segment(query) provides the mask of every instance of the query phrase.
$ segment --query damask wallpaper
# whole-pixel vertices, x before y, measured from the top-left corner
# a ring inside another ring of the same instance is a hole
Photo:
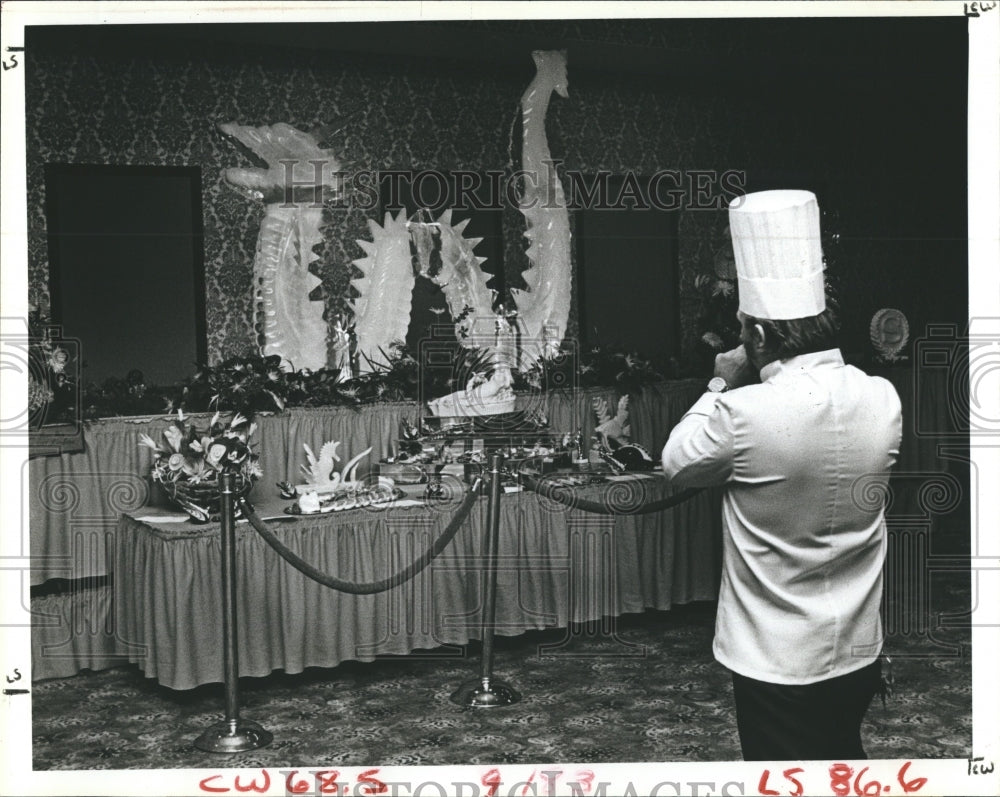
[[[223,167],[256,165],[216,130],[220,121],[259,125],[286,122],[302,130],[344,126],[325,142],[351,170],[485,170],[511,167],[509,134],[524,87],[532,72],[528,47],[520,71],[496,62],[376,56],[290,48],[202,49],[135,46],[118,50],[58,45],[32,34],[26,60],[30,298],[43,309],[48,306],[48,268],[43,170],[46,163],[193,165],[202,168],[208,351],[210,362],[254,348],[252,265],[262,211],[221,183]],[[548,117],[549,146],[567,171],[651,174],[660,170],[737,170],[769,180],[805,180],[824,189],[820,201],[843,234],[837,266],[853,300],[845,303],[845,320],[859,339],[872,312],[893,296],[884,288],[908,270],[942,268],[955,251],[929,251],[891,231],[911,228],[905,203],[945,202],[937,190],[925,197],[906,197],[905,190],[927,190],[927,171],[917,180],[909,160],[922,141],[901,146],[894,129],[908,124],[900,115],[910,95],[876,103],[862,76],[824,83],[819,95],[790,98],[749,80],[717,89],[698,69],[716,54],[738,60],[745,51],[787,40],[797,53],[809,48],[778,25],[766,29],[773,41],[754,41],[739,24],[720,27],[660,23],[549,23],[483,23],[481,30],[529,35],[569,49],[569,99],[553,98]],[[695,348],[703,298],[693,287],[695,276],[711,269],[715,252],[726,245],[724,210],[689,210],[680,214],[681,324],[685,353]],[[348,303],[353,260],[364,255],[354,239],[367,237],[366,221],[376,211],[328,206],[319,270],[330,316]],[[679,66],[659,80],[614,73],[573,72],[573,55],[596,40],[647,55],[651,48],[670,47]],[[507,271],[523,269],[519,229],[505,230]],[[904,289],[901,300],[910,314],[928,313],[920,291]],[[920,117],[945,103],[942,93],[911,112]],[[941,156],[937,168],[946,175],[952,162]]]

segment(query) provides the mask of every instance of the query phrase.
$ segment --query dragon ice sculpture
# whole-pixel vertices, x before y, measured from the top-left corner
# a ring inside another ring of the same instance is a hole
[[[419,274],[441,286],[452,317],[456,324],[456,335],[464,347],[488,348],[494,341],[493,291],[485,286],[489,276],[480,268],[485,259],[475,255],[474,248],[483,239],[463,237],[468,219],[452,225],[450,208],[435,222],[407,222],[404,210],[395,219],[387,212],[382,226],[373,220],[368,221],[372,241],[358,239],[357,243],[365,251],[365,257],[353,262],[363,275],[351,282],[360,295],[352,302],[358,349],[363,355],[360,366],[363,372],[386,362],[383,353],[395,342],[405,340],[412,310],[412,295],[415,283],[414,263]],[[435,273],[431,268],[431,250],[439,250],[440,267]]]
[[[357,348],[361,355],[359,365],[361,372],[368,372],[378,365],[386,365],[385,354],[396,341],[405,341],[411,315],[412,297],[415,281],[410,252],[410,236],[402,209],[396,219],[387,211],[382,226],[372,219],[367,220],[373,241],[357,239],[357,243],[366,253],[366,257],[354,261],[354,265],[362,272],[363,277],[351,281],[360,294],[353,302]]]
[[[494,293],[486,284],[489,276],[480,268],[487,258],[476,256],[473,251],[483,238],[464,238],[463,233],[470,219],[451,225],[451,209],[447,209],[436,222],[440,237],[441,257],[441,268],[433,277],[427,270],[421,270],[422,274],[440,286],[447,302],[450,314],[456,322],[456,336],[464,347],[488,348],[493,342],[495,322],[492,308]]]
[[[553,165],[545,130],[546,112],[553,92],[564,98],[568,97],[568,83],[565,51],[533,51],[532,56],[536,66],[536,74],[521,98],[523,129],[522,168],[527,175],[519,207],[526,220],[527,256],[530,264],[523,276],[529,291],[511,290],[523,328],[524,352],[528,360],[555,356],[565,335],[571,298],[570,235],[569,218],[564,190]]]
[[[327,324],[323,316],[325,303],[311,299],[321,280],[308,269],[318,257],[312,249],[323,240],[321,231],[322,211],[320,191],[333,189],[335,176],[341,167],[330,150],[320,148],[315,137],[284,123],[258,127],[231,123],[219,124],[220,131],[238,141],[267,163],[267,169],[226,168],[223,173],[224,181],[248,197],[265,202],[266,212],[261,224],[254,264],[254,283],[257,294],[254,310],[254,326],[262,331],[262,355],[267,356],[277,354],[297,368],[319,369],[325,367],[327,359]],[[293,186],[308,186],[302,197],[288,193],[289,177],[285,166],[293,161],[290,178]]]

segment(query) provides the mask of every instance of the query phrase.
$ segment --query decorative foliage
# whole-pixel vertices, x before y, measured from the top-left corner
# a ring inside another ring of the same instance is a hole
[[[280,410],[284,408],[288,391],[287,373],[281,367],[282,361],[278,355],[263,356],[232,357],[215,366],[201,368],[182,388],[179,396],[174,403],[179,407],[189,411],[208,410],[233,410],[252,416],[255,412]]]
[[[284,372],[282,377],[285,388],[285,405],[292,407],[305,407],[351,405],[358,404],[356,392],[351,383],[344,382],[344,371],[336,368],[328,368],[315,371],[304,369],[292,372]]]
[[[421,370],[417,361],[402,342],[379,351],[377,360],[367,361],[367,372],[344,382],[338,369],[284,371],[277,355],[232,357],[215,366],[203,366],[195,375],[181,383],[167,387],[146,384],[140,371],[134,370],[125,378],[112,378],[99,385],[89,384],[83,394],[84,417],[90,418],[182,412],[237,412],[251,419],[257,412],[279,412],[289,407],[354,406],[378,402],[412,401],[427,396],[444,396],[476,375],[493,372],[501,365],[506,379],[508,371],[493,349],[460,349],[463,355],[453,369],[427,369],[422,392],[420,386]],[[664,372],[675,376],[671,367],[660,368],[636,354],[597,347],[584,354],[575,374],[571,356],[538,363],[526,372],[510,372],[513,390],[539,391],[553,384],[614,387],[624,392],[638,392],[645,386],[665,380]],[[570,369],[559,378],[551,378],[555,369]]]
[[[180,394],[180,387],[164,388],[146,383],[143,373],[137,369],[133,369],[125,378],[111,377],[100,384],[88,383],[84,386],[81,399],[83,418],[88,419],[103,417],[156,414],[173,411],[175,403],[171,397],[175,394]],[[207,405],[201,409],[209,410]]]
[[[418,362],[402,342],[397,341],[384,349],[380,349],[378,359],[367,361],[368,370],[359,377],[351,381],[344,391],[349,390],[354,400],[360,403],[367,403],[381,401],[404,401],[417,399],[419,392],[419,379],[420,371]]]
[[[623,393],[640,392],[643,387],[664,381],[665,377],[651,362],[634,353],[627,353],[615,350],[608,350],[596,345],[582,357],[582,362],[579,368],[579,382],[581,387],[610,386],[616,387]]]
[[[154,482],[164,484],[183,480],[195,483],[217,480],[219,473],[225,470],[231,470],[250,479],[260,478],[261,474],[256,455],[250,449],[248,442],[257,426],[237,412],[226,425],[222,423],[219,412],[215,414],[206,429],[199,429],[196,424],[187,422],[184,411],[178,411],[177,418],[162,434],[163,442],[159,444],[146,434],[140,435],[140,443],[154,452],[152,475]]]

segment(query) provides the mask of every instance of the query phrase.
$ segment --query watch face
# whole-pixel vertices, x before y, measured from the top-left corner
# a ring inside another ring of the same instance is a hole
[[[713,377],[708,384],[708,390],[712,392],[723,392],[728,389],[728,385],[724,378],[720,377]]]

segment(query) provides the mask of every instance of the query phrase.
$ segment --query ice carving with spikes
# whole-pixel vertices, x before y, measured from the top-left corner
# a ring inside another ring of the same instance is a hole
[[[257,300],[254,304],[254,324],[262,333],[261,349],[264,356],[277,354],[297,368],[321,369],[327,365],[327,323],[323,316],[325,302],[310,297],[321,282],[308,268],[318,257],[313,250],[322,240],[322,194],[316,197],[310,187],[318,180],[327,197],[332,197],[340,165],[330,150],[320,148],[315,137],[284,123],[258,127],[231,123],[219,124],[220,131],[238,141],[266,163],[268,168],[226,168],[223,173],[224,181],[249,198],[265,201],[265,215],[261,223],[253,269]],[[290,178],[294,185],[308,184],[311,189],[293,196],[286,190]],[[293,164],[289,176],[285,166],[290,160]]]
[[[483,238],[463,238],[463,232],[469,222],[468,218],[452,226],[451,219],[452,210],[448,208],[438,219],[441,249],[441,267],[436,275],[424,274],[441,287],[452,317],[456,322],[456,336],[465,348],[486,348],[494,343],[495,331],[495,318],[492,307],[494,293],[487,286],[488,275],[480,268],[487,258],[476,256],[473,251]]]
[[[411,315],[412,295],[415,283],[410,250],[410,237],[405,216],[405,210],[401,210],[396,219],[387,211],[382,226],[372,219],[367,220],[372,240],[357,239],[357,243],[366,253],[366,257],[353,261],[364,276],[351,281],[360,294],[353,302],[353,306],[360,370],[364,372],[372,371],[374,365],[388,364],[382,352],[388,352],[393,343],[405,341]]]
[[[564,98],[569,97],[565,51],[533,51],[532,56],[536,66],[536,74],[521,98],[523,129],[522,168],[527,174],[519,208],[526,219],[527,257],[530,265],[523,275],[528,291],[511,290],[523,329],[524,353],[530,358],[549,358],[557,354],[566,331],[571,297],[570,237],[569,218],[564,190],[553,165],[545,129],[546,112],[553,92]]]

